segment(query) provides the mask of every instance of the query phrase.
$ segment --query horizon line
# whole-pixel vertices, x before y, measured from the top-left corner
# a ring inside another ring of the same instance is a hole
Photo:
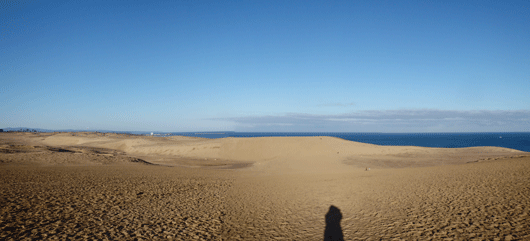
[[[470,132],[455,131],[441,132],[369,132],[347,131],[338,132],[336,131],[131,131],[133,130],[125,131],[106,130],[100,129],[83,130],[81,129],[50,129],[40,128],[18,127],[8,127],[4,128],[0,128],[6,132],[26,132],[23,130],[27,130],[39,132],[90,132],[113,133],[127,133],[131,132],[142,133],[169,133],[167,134],[176,133],[189,133],[206,135],[209,134],[241,133],[350,133],[373,134],[422,134],[426,133],[431,134],[438,134],[461,133],[530,133],[530,131],[512,131],[502,132],[498,131],[494,132],[489,131],[477,132],[478,131]]]

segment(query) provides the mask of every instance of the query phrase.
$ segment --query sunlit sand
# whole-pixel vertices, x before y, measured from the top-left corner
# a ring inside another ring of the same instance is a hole
[[[0,133],[0,211],[0,239],[46,238],[73,239],[128,239],[225,240],[324,240],[327,236],[342,237],[346,240],[433,239],[482,239],[521,240],[530,239],[530,153],[500,147],[446,148],[432,148],[405,146],[381,146],[354,142],[332,137],[276,137],[208,139],[189,137],[158,137],[95,133]]]

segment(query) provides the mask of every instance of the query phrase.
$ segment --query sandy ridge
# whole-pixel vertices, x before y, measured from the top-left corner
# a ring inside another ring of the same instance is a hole
[[[446,164],[458,164],[506,156],[527,155],[523,152],[507,148],[493,147],[449,148],[431,148],[408,146],[381,146],[350,141],[332,137],[274,137],[210,139],[186,137],[170,137],[166,138],[138,136],[110,135],[100,136],[93,133],[61,133],[33,140],[43,145],[64,146],[79,145],[119,150],[131,155],[145,158],[154,163],[182,165],[179,160],[205,160],[212,166],[215,161],[235,163],[254,163],[256,169],[272,172],[295,171],[318,172],[326,171],[331,172],[344,170],[343,164],[349,164],[360,168],[365,167],[375,168],[392,167],[431,166]]]

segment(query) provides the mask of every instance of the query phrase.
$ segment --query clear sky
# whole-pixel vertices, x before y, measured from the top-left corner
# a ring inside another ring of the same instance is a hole
[[[0,3],[0,127],[23,127],[57,129],[102,129],[122,131],[309,131],[378,132],[530,131],[530,1],[286,1],[4,1]]]

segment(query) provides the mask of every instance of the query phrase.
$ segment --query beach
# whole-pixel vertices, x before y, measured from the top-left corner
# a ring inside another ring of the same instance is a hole
[[[333,137],[271,137],[210,139],[178,136],[162,137],[101,133],[11,133],[0,133],[0,239],[11,240],[31,239],[172,240],[325,240],[330,237],[352,240],[530,240],[530,153],[499,147],[436,148],[406,146],[381,146],[349,141]]]

